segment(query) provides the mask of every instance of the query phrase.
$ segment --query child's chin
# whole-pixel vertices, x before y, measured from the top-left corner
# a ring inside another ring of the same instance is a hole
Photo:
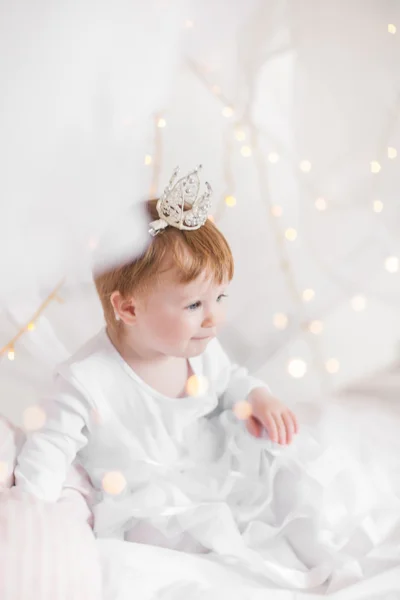
[[[195,351],[188,352],[186,358],[194,358],[201,355],[204,352],[205,348],[203,348],[203,349]]]
[[[198,340],[191,340],[187,350],[187,358],[189,358],[197,356],[202,354],[211,340],[211,338],[206,338],[208,339]]]

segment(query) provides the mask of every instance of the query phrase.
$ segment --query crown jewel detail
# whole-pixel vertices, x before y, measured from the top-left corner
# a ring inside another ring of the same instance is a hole
[[[211,186],[206,182],[206,190],[199,198],[200,180],[198,174],[202,167],[200,164],[197,168],[190,172],[185,176],[175,182],[179,172],[179,166],[175,169],[169,182],[158,202],[156,208],[160,218],[150,223],[149,233],[153,236],[155,236],[169,225],[182,230],[195,230],[200,228],[206,222],[211,205],[211,197],[212,191]]]

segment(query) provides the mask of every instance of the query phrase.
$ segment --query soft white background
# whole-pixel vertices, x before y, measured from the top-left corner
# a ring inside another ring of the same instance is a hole
[[[388,159],[388,147],[400,148],[400,82],[399,77],[400,7],[390,0],[291,1],[277,0],[178,2],[170,0],[52,3],[40,0],[34,4],[19,0],[0,6],[0,65],[1,73],[0,154],[2,173],[0,180],[0,347],[7,343],[64,276],[63,304],[52,302],[32,332],[27,332],[16,345],[14,362],[5,355],[0,359],[0,411],[20,423],[24,407],[35,401],[49,379],[52,367],[99,329],[103,318],[90,281],[90,264],[100,235],[111,222],[117,233],[97,260],[116,260],[136,252],[146,240],[146,225],[140,213],[128,207],[147,196],[155,181],[160,192],[178,163],[185,172],[200,163],[214,190],[214,216],[233,247],[237,269],[229,300],[230,321],[221,336],[230,354],[266,379],[279,396],[293,401],[327,393],[395,361],[400,337],[400,273],[388,273],[384,267],[387,256],[400,256],[399,158]],[[305,361],[308,370],[300,380],[288,374],[288,362],[295,357]],[[354,311],[350,300],[361,293],[366,299],[365,311]],[[287,314],[288,326],[282,331],[274,326],[275,313]],[[308,321],[321,320],[323,332],[317,336],[308,331]],[[336,374],[327,373],[325,362],[334,357],[341,366]],[[305,304],[301,295],[306,287],[315,290],[314,300]],[[297,230],[296,241],[285,240],[285,230],[290,227]],[[316,210],[315,202],[320,196],[326,200],[326,211]],[[228,207],[223,200],[228,194],[236,197],[236,206]],[[380,162],[380,173],[371,174],[370,161]],[[270,214],[274,204],[283,208],[280,218]],[[384,203],[381,214],[372,209],[376,199]],[[301,171],[300,162],[307,160],[311,165],[310,172]],[[394,36],[387,31],[391,22],[399,28]],[[270,153],[279,154],[278,163],[269,162]],[[243,145],[250,148],[251,156],[242,156]],[[166,127],[157,127],[158,118],[165,118]],[[153,159],[145,166],[145,154]]]

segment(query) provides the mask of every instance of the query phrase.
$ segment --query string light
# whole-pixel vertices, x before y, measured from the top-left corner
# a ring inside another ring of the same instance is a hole
[[[103,490],[107,493],[111,495],[117,495],[121,494],[124,490],[127,484],[126,480],[122,473],[118,471],[113,471],[105,474],[102,480],[102,484]]]
[[[233,116],[234,115],[234,111],[232,107],[228,106],[225,106],[222,110],[222,114],[225,118],[229,118]]]
[[[242,156],[248,158],[246,157],[250,157],[252,155],[252,151],[250,147],[245,145],[246,146],[242,146],[241,151]]]
[[[325,364],[325,367],[328,373],[333,374],[337,373],[340,369],[340,365],[339,361],[335,358],[330,358],[332,359],[327,360]]]
[[[302,359],[298,358],[294,358],[289,361],[287,369],[290,375],[294,378],[303,378],[307,371],[307,366],[306,362]]]
[[[159,118],[157,122],[157,126],[160,128],[162,128],[166,127],[166,120],[163,118]]]
[[[396,33],[397,29],[395,25],[393,24],[389,24],[388,27],[388,31],[389,33],[394,35]]]
[[[186,385],[186,391],[189,396],[200,396],[206,393],[208,389],[209,385],[207,377],[202,376],[193,375],[188,378]]]
[[[233,412],[238,419],[241,420],[248,420],[252,415],[252,407],[250,403],[246,401],[240,401],[233,406]]]
[[[262,150],[259,146],[257,137],[263,133],[251,122],[242,121],[247,128],[246,133],[249,138],[251,146],[241,146],[241,151],[242,156],[249,157],[254,153],[257,159],[256,164],[259,173],[260,187],[262,190],[266,177],[263,168],[265,164],[261,158]],[[286,245],[281,243],[282,239],[281,231],[275,221],[273,221],[278,240],[278,245],[281,250],[282,256],[280,263],[289,281],[291,289],[295,297],[302,298],[304,302],[309,302],[315,298],[315,290],[308,288],[299,293],[293,276],[289,257],[287,255]],[[339,362],[336,358],[328,361],[319,360],[319,364],[324,365],[328,372],[336,372],[339,368]],[[206,85],[209,90],[216,91],[205,79],[204,73],[199,66],[191,61],[192,67],[195,72],[198,76]],[[317,198],[315,201],[315,209],[322,211],[328,210],[328,203],[324,198]],[[384,263],[393,272],[398,269],[398,258],[389,257]],[[303,172],[308,173],[312,168],[311,161],[307,160],[299,161],[299,167]],[[371,173],[379,173],[381,170],[381,164],[377,161],[370,161]],[[281,207],[268,205],[270,212],[273,216],[281,216],[282,212]],[[294,366],[298,365],[302,370],[307,369],[306,363],[301,359],[292,359],[295,361]],[[247,138],[241,133],[235,132],[235,136],[238,141],[242,141]],[[221,95],[220,101],[225,105],[229,105],[229,100],[225,97]],[[389,31],[393,32],[397,29],[393,25],[389,27]],[[321,329],[320,324],[316,329]],[[267,155],[268,161],[271,155]],[[233,189],[231,185],[227,189]],[[381,205],[375,205],[375,209]],[[293,236],[289,232],[289,238]]]
[[[295,241],[297,237],[297,231],[293,228],[287,228],[285,232],[285,238],[289,241]]]
[[[25,431],[35,431],[41,429],[44,425],[46,421],[46,414],[44,410],[39,406],[34,405],[29,407],[24,411],[23,416],[23,423]]]
[[[288,318],[286,314],[282,313],[276,313],[273,317],[273,323],[276,328],[280,330],[285,330],[288,324]]]
[[[273,205],[271,208],[271,214],[275,217],[281,217],[283,213],[283,210],[281,206],[277,205]]]
[[[390,256],[385,259],[385,269],[390,273],[396,273],[399,269],[399,258],[396,256]]]
[[[312,167],[311,162],[307,160],[304,160],[300,162],[300,170],[306,173],[310,172]]]
[[[358,311],[356,312],[362,311],[366,308],[367,302],[366,297],[362,295],[356,295],[358,296],[354,296],[351,300],[351,305],[353,309],[353,310]]]
[[[279,156],[276,152],[270,152],[268,155],[268,159],[272,164],[276,164],[279,160],[280,157]]]
[[[383,209],[383,202],[379,200],[375,200],[373,203],[373,211],[376,213],[381,213]]]
[[[8,359],[12,361],[15,359],[15,350],[14,350],[16,342],[28,331],[33,331],[35,328],[35,323],[50,303],[54,301],[61,302],[64,300],[57,294],[63,285],[63,279],[38,308],[29,320],[29,321],[22,326],[13,338],[0,349],[0,356],[7,353]]]
[[[315,321],[310,322],[308,328],[310,332],[316,335],[317,335],[321,334],[324,328],[323,324],[322,322],[318,320],[313,320]]]
[[[151,155],[147,154],[145,155],[144,164],[147,166],[151,165],[153,160]]]
[[[397,157],[397,150],[393,147],[388,147],[388,157],[389,159],[393,159]]]
[[[316,199],[315,204],[316,209],[320,211],[325,211],[327,208],[327,204],[326,200],[322,197],[320,197]]]
[[[307,288],[309,289],[305,289],[302,294],[302,297],[305,302],[308,302],[314,299],[315,295],[315,293],[313,289]]]
[[[227,206],[232,207],[236,205],[236,201],[237,202],[235,197],[231,195],[229,195],[225,197],[225,202]]]

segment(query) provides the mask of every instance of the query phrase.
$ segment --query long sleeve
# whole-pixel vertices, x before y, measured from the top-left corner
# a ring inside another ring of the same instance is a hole
[[[220,344],[216,338],[209,345],[206,360],[216,386],[217,392],[220,399],[220,405],[222,409],[231,408],[235,403],[245,400],[252,390],[261,387],[270,390],[265,382],[251,375],[245,367],[232,363]]]
[[[79,451],[87,444],[87,427],[90,416],[89,404],[84,395],[74,384],[58,376],[55,383],[55,389],[50,401],[42,405],[45,412],[45,423],[41,428],[29,434],[18,458],[15,474],[16,486],[32,494],[40,499],[48,501],[58,501],[71,464]]]

